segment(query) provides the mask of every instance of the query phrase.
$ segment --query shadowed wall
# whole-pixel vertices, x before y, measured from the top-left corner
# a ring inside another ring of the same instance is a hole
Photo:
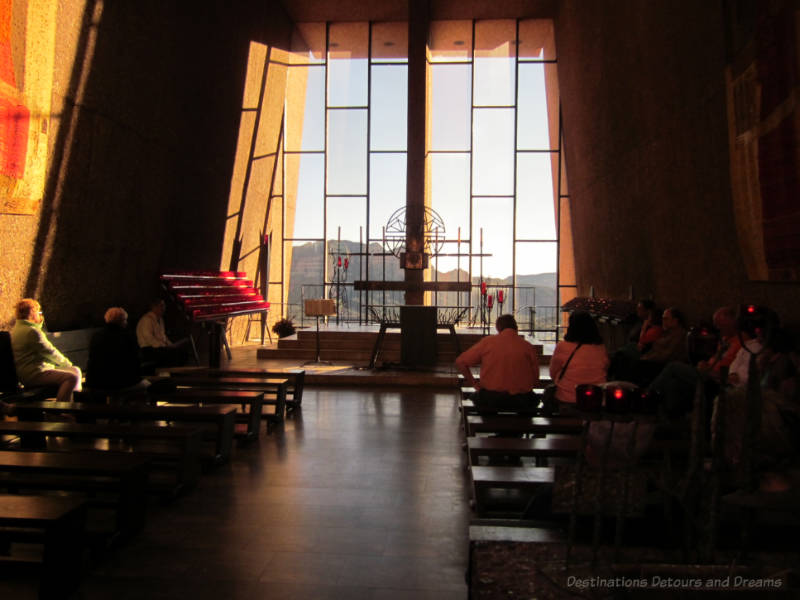
[[[725,78],[726,54],[724,2],[647,2],[640,0],[589,3],[569,0],[561,1],[556,32],[577,276],[580,295],[588,295],[591,285],[598,296],[626,298],[632,285],[635,297],[652,295],[662,306],[674,304],[685,308],[692,319],[710,314],[717,305],[742,302],[768,303],[791,321],[799,285],[751,282],[747,277],[737,238],[731,194]]]
[[[147,1],[128,3],[71,0],[59,3],[48,180],[40,212],[33,216],[0,216],[4,251],[0,257],[0,269],[9,274],[2,297],[0,325],[10,325],[13,303],[22,295],[38,296],[44,304],[50,329],[68,329],[99,321],[107,305],[122,304],[135,316],[145,310],[148,298],[157,293],[157,274],[164,269],[213,269],[219,265],[250,41],[287,46],[291,27],[277,1],[239,1],[234,12],[226,2],[204,3]]]

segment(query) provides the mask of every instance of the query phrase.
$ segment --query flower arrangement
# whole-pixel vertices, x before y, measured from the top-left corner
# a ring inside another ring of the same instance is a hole
[[[296,330],[291,320],[292,319],[284,318],[273,324],[272,328],[272,332],[276,334],[278,338],[282,338],[290,336],[294,334]]]

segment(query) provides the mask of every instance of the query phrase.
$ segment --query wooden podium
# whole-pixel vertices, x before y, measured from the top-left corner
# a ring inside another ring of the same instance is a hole
[[[331,362],[320,360],[320,345],[319,318],[327,316],[336,316],[336,307],[333,299],[309,299],[305,301],[304,307],[305,315],[311,317],[315,317],[316,323],[316,355],[314,360],[303,363],[304,365],[311,364],[331,364]]]
[[[437,308],[432,306],[405,305],[400,307],[401,349],[401,363],[405,366],[431,366],[436,364]]]

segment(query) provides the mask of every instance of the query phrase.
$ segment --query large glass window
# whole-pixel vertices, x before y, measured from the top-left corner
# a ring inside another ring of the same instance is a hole
[[[426,203],[443,218],[447,236],[441,254],[431,262],[425,279],[470,281],[476,289],[482,278],[505,292],[507,312],[515,312],[523,327],[532,326],[529,316],[544,309],[543,302],[557,306],[557,262],[571,261],[571,254],[559,252],[557,213],[566,221],[557,176],[562,170],[558,140],[558,97],[552,22],[525,18],[521,20],[433,21],[429,33],[425,179]],[[406,203],[408,80],[408,35],[406,23],[330,23],[299,25],[292,39],[285,114],[283,182],[285,287],[285,296],[291,304],[312,293],[329,295],[332,280],[331,249],[349,253],[348,316],[367,317],[367,306],[403,303],[403,292],[354,292],[352,280],[393,281],[404,279],[397,260],[382,245],[383,229],[390,217]],[[429,295],[440,304],[476,304],[476,294]]]
[[[367,190],[367,127],[368,115],[366,109],[347,109],[342,108],[328,110],[327,176],[327,193],[335,195],[350,194],[365,194]]]
[[[428,137],[427,186],[430,205],[442,214],[451,239],[460,225],[464,243],[452,245],[464,252],[468,260],[456,262],[469,271],[469,279],[476,288],[483,278],[496,293],[502,289],[508,301],[503,310],[515,313],[523,328],[533,329],[542,324],[531,321],[542,301],[551,303],[547,310],[555,314],[558,247],[556,215],[558,160],[558,98],[555,83],[555,58],[551,23],[532,20],[475,21],[469,29],[460,23],[432,22],[428,58],[430,132]],[[439,261],[440,276],[443,264],[452,267],[452,261]],[[471,303],[480,302],[476,293],[472,292]],[[464,48],[465,42],[473,45],[469,50]]]
[[[390,217],[399,207],[404,206],[406,199],[406,175],[407,161],[405,153],[372,153],[370,157],[369,205],[370,209],[369,224],[369,235],[372,240],[382,240],[383,229]]]
[[[284,234],[286,238],[303,239],[322,239],[323,233],[324,196],[323,165],[324,155],[319,154],[291,154],[285,157],[285,166],[287,179],[295,183],[287,187],[286,196],[287,205],[290,209],[292,214],[287,219],[287,230]]]
[[[408,88],[408,70],[406,65],[374,65],[371,70],[370,123],[370,149],[376,151],[405,151],[407,147],[407,124],[408,98],[405,92]]]

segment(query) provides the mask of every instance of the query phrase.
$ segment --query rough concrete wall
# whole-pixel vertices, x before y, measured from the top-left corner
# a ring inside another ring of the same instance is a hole
[[[101,318],[105,307],[120,303],[135,315],[145,310],[147,299],[157,292],[157,274],[164,269],[214,269],[219,263],[250,40],[287,46],[290,32],[289,22],[278,2],[259,0],[237,2],[235,12],[227,2],[100,2],[96,0],[67,0],[59,3],[56,71],[53,92],[54,127],[47,186],[40,214],[32,217],[0,217],[0,235],[10,235],[23,252],[0,256],[0,269],[14,271],[20,290],[3,290],[0,325],[8,325],[12,305],[20,295],[38,296],[46,309],[51,330],[84,326]]]
[[[283,50],[255,42],[250,49],[245,90],[243,96],[237,147],[229,198],[224,242],[220,268],[227,271],[235,263],[236,270],[245,272],[250,280],[257,281],[261,264],[266,260],[262,255],[265,234],[274,233],[275,244],[269,257],[270,263],[269,273],[274,280],[280,278],[280,219],[282,211],[280,206],[281,178],[282,120],[286,91],[289,54]],[[235,344],[245,339],[250,316],[243,316],[231,320],[228,343]],[[267,300],[273,303],[267,320],[271,323],[280,318],[280,286],[267,286]],[[269,227],[265,217],[269,210],[271,219]]]
[[[749,282],[738,246],[731,199],[725,92],[725,24],[722,2],[620,0],[595,2],[561,1],[556,32],[577,277],[580,295],[587,295],[591,285],[598,296],[626,298],[632,285],[636,297],[652,295],[661,304],[682,306],[692,319],[708,315],[714,307],[726,303],[753,302],[768,303],[791,321],[798,286]]]

